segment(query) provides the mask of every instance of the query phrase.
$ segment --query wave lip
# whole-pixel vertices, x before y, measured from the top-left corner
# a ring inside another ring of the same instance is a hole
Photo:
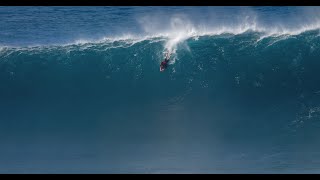
[[[83,39],[79,39],[72,42],[66,44],[62,44],[62,46],[77,45],[81,45],[93,43],[95,44],[108,43],[112,43],[121,41],[126,43],[130,43],[134,44],[140,42],[148,40],[153,42],[160,41],[168,41],[165,45],[166,48],[170,49],[179,43],[191,38],[196,38],[204,36],[217,36],[227,34],[234,35],[238,35],[250,32],[259,33],[263,37],[274,37],[286,35],[291,36],[299,35],[306,32],[319,30],[320,35],[320,25],[313,25],[311,26],[304,26],[298,29],[290,29],[278,27],[272,28],[267,29],[267,28],[252,26],[239,26],[235,28],[231,28],[226,26],[223,26],[219,28],[210,30],[204,28],[199,30],[194,28],[190,29],[169,32],[165,32],[154,34],[141,35],[129,34],[118,36],[107,36],[97,40]]]
[[[107,36],[102,38],[98,40],[79,39],[73,42],[61,45],[64,46],[76,45],[97,44],[121,42],[133,45],[140,42],[144,41],[157,42],[161,41],[165,42],[164,48],[171,50],[175,48],[177,44],[189,39],[192,38],[196,40],[200,37],[207,36],[218,36],[227,34],[232,35],[240,35],[246,33],[258,33],[260,37],[260,40],[269,37],[290,36],[294,36],[302,34],[307,32],[314,31],[319,31],[320,35],[320,24],[318,25],[308,26],[304,26],[299,29],[290,29],[277,27],[275,28],[269,28],[259,27],[255,25],[248,26],[244,26],[232,27],[223,26],[219,28],[209,30],[205,28],[199,29],[194,28],[178,30],[169,32],[163,32],[155,34],[137,35],[139,34],[127,34],[119,36]]]
[[[298,29],[291,29],[280,27],[273,27],[267,28],[261,27],[256,24],[247,24],[241,25],[234,27],[222,26],[218,28],[209,29],[205,27],[196,28],[192,26],[188,28],[184,29],[182,28],[172,31],[161,32],[153,34],[127,34],[116,36],[108,36],[100,38],[95,40],[91,39],[78,39],[74,41],[69,43],[62,44],[40,45],[41,44],[34,45],[22,46],[0,45],[0,52],[4,51],[8,49],[26,49],[30,48],[32,49],[44,47],[61,47],[78,46],[89,47],[100,44],[102,45],[105,44],[119,43],[120,42],[126,44],[127,46],[131,46],[137,43],[145,41],[150,41],[150,43],[157,42],[164,42],[164,49],[170,50],[174,50],[178,44],[192,38],[196,41],[199,37],[208,36],[219,36],[228,34],[231,35],[239,35],[247,33],[256,33],[260,36],[259,41],[265,38],[271,37],[290,36],[294,36],[302,34],[307,32],[314,31],[319,31],[320,36],[320,24],[314,23],[316,24],[303,26]]]

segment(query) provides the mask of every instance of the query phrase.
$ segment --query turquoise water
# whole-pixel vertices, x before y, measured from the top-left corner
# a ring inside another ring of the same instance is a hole
[[[317,173],[319,165],[319,136],[320,98],[319,71],[320,43],[317,8],[309,7],[0,7],[0,173]],[[173,52],[170,64],[165,72],[159,72],[159,65],[168,49]]]

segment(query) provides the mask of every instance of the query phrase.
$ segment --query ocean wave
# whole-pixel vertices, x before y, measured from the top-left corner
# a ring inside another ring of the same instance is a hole
[[[112,48],[127,48],[136,44],[145,42],[150,43],[163,43],[164,49],[170,50],[172,51],[177,48],[177,45],[183,42],[190,40],[196,41],[200,38],[206,37],[219,38],[231,38],[236,36],[239,37],[247,35],[251,36],[255,39],[256,43],[266,39],[274,39],[273,43],[278,41],[305,35],[311,38],[319,38],[319,27],[314,28],[305,28],[302,30],[293,31],[281,30],[283,31],[276,30],[272,31],[258,30],[254,28],[234,29],[223,28],[217,31],[197,31],[193,30],[186,32],[179,32],[163,33],[159,34],[142,36],[136,35],[128,35],[112,37],[104,37],[99,40],[92,40],[80,39],[70,43],[62,44],[40,45],[16,46],[4,45],[0,46],[0,53],[5,53],[3,52],[11,50],[20,51],[36,51],[50,49],[57,49],[62,48],[71,50],[76,49],[83,50],[98,47],[104,47],[106,50]]]

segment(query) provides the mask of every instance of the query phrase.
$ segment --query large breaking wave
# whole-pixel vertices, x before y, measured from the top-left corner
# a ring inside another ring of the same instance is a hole
[[[320,61],[320,38],[318,29],[312,29],[295,33],[268,33],[250,28],[245,28],[237,33],[224,30],[218,33],[197,33],[190,31],[141,37],[131,36],[116,38],[108,38],[92,42],[82,40],[72,44],[22,47],[3,46],[0,50],[0,111],[3,119],[0,127],[3,139],[6,144],[11,144],[14,139],[22,142],[44,142],[53,137],[61,137],[59,143],[73,144],[81,142],[103,142],[119,148],[133,144],[148,148],[148,144],[159,144],[155,149],[169,153],[172,149],[186,153],[184,146],[197,144],[204,149],[224,148],[228,152],[236,146],[236,152],[246,151],[252,146],[262,151],[271,145],[275,147],[288,148],[287,154],[281,157],[299,161],[289,148],[300,149],[300,145],[295,146],[294,142],[303,141],[307,144],[317,144],[320,98]],[[159,64],[163,59],[165,50],[173,51],[172,59],[167,70],[159,73]],[[263,157],[276,164],[277,152],[270,151]],[[116,166],[122,161],[112,158],[112,166]],[[250,166],[250,160],[244,159],[242,163]],[[207,162],[202,158],[201,162],[211,163],[210,157]],[[229,167],[236,167],[228,163],[223,161]],[[151,151],[146,156],[152,159]],[[201,165],[190,169],[197,170]],[[146,172],[143,168],[137,171]],[[154,168],[153,172],[161,171]],[[22,138],[21,131],[25,134]]]

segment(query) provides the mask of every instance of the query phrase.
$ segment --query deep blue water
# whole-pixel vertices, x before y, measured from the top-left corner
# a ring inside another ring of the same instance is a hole
[[[319,34],[320,12],[318,7],[0,7],[0,173],[318,173],[320,162],[320,73],[320,38]],[[164,58],[163,53],[168,50],[173,52],[170,64],[166,71],[159,73],[159,64]]]

